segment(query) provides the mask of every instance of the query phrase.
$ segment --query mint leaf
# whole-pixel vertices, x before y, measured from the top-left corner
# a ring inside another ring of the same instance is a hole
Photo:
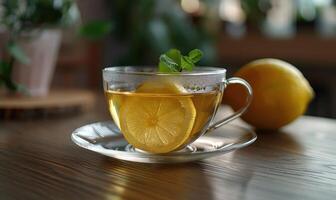
[[[169,57],[171,59],[177,64],[180,66],[181,66],[181,52],[179,50],[175,49],[170,49],[169,51],[164,54]]]
[[[192,71],[193,67],[195,66],[192,60],[187,56],[183,56],[181,60],[181,65],[182,69],[185,69],[189,71]]]
[[[203,55],[202,51],[198,49],[195,49],[191,51],[188,53],[189,58],[191,59],[193,63],[197,63],[201,59]]]
[[[181,69],[179,65],[166,55],[164,54],[160,56],[159,61],[160,59],[159,67],[159,71],[162,72],[177,72],[181,71]]]
[[[13,42],[9,42],[7,45],[7,49],[10,55],[14,57],[15,59],[24,64],[28,64],[30,62],[29,59],[21,48],[17,43]]]
[[[170,49],[170,50],[160,56],[159,61],[159,71],[162,72],[181,72],[182,70],[186,70],[190,71],[194,68],[196,63],[200,60],[203,54],[199,49],[195,49],[189,52],[188,56],[183,56],[179,50],[175,49]]]

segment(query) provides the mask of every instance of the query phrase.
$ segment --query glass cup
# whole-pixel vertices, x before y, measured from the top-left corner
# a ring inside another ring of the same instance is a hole
[[[152,153],[165,153],[182,150],[202,135],[215,129],[237,118],[243,114],[251,103],[252,97],[252,89],[250,85],[242,79],[234,77],[226,80],[226,69],[210,67],[195,67],[192,72],[168,73],[158,72],[156,67],[140,67],[126,66],[124,67],[110,67],[103,69],[103,82],[104,90],[108,103],[110,112],[114,122],[119,128],[128,142],[137,150]],[[222,100],[223,92],[228,84],[239,84],[244,86],[248,93],[246,100],[245,106],[234,113],[218,121],[213,120],[215,115]]]

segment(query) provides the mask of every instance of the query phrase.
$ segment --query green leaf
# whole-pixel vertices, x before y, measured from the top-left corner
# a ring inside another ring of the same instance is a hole
[[[0,86],[2,86],[6,77],[6,69],[8,65],[8,63],[1,60],[0,61]]]
[[[79,34],[82,36],[92,40],[96,40],[101,38],[107,35],[111,32],[113,27],[111,22],[107,21],[92,21],[82,26],[79,31]]]
[[[14,91],[17,90],[17,84],[13,82],[13,80],[11,78],[11,67],[9,63],[4,61],[0,61],[0,85],[4,84],[7,88]]]
[[[171,59],[178,65],[181,66],[181,52],[179,50],[175,49],[170,49],[169,51],[164,54],[166,55]]]
[[[0,74],[3,76],[8,76],[10,73],[10,67],[8,63],[4,61],[0,61]]]
[[[160,60],[159,65],[159,71],[162,72],[181,72],[182,70],[186,70],[191,71],[195,67],[195,63],[200,60],[203,54],[200,50],[196,49],[189,52],[188,56],[183,56],[179,50],[175,49],[170,49],[169,51],[164,54],[161,55],[159,59]]]
[[[30,95],[30,93],[27,88],[27,87],[21,84],[16,84],[16,91],[22,94],[26,95]]]
[[[181,60],[181,65],[182,69],[185,69],[189,71],[192,71],[193,67],[195,66],[192,60],[187,56],[183,56]]]
[[[159,71],[162,72],[177,72],[181,71],[181,70],[180,66],[176,63],[170,58],[167,55],[163,54],[165,55],[161,55],[159,59],[160,63],[159,61]]]
[[[18,61],[24,64],[28,64],[30,61],[29,59],[19,45],[15,42],[9,42],[7,45],[7,49],[10,55],[12,56]]]
[[[165,64],[165,63],[161,62],[159,64],[159,72],[171,72],[170,68]]]
[[[193,63],[196,63],[201,60],[201,59],[203,55],[202,51],[198,49],[195,49],[193,50],[188,53],[189,58],[191,59]]]
[[[10,79],[6,79],[8,80],[4,80],[4,84],[5,84],[7,88],[13,91],[16,91],[18,87],[18,85]]]

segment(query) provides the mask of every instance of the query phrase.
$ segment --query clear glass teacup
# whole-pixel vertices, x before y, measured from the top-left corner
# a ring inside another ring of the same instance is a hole
[[[252,96],[252,90],[249,84],[241,78],[232,78],[226,79],[226,70],[222,68],[206,67],[195,67],[192,72],[164,73],[158,72],[156,67],[142,67],[126,66],[124,67],[108,67],[103,70],[103,81],[105,93],[113,120],[123,134],[126,140],[136,149],[152,153],[165,153],[181,150],[194,141],[202,135],[227,123],[242,115],[246,110],[251,102]],[[236,112],[225,118],[215,122],[213,119],[222,100],[223,92],[228,84],[240,84],[244,86],[248,93],[246,100],[246,105]]]

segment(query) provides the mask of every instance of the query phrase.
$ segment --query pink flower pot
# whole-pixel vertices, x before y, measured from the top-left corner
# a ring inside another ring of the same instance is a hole
[[[13,70],[13,78],[16,83],[23,85],[31,96],[45,96],[48,94],[56,63],[58,57],[58,53],[61,41],[61,31],[56,29],[47,29],[38,32],[38,33],[28,37],[21,37],[19,41],[20,46],[29,58],[30,62],[28,64],[24,64],[17,62],[15,62]]]

